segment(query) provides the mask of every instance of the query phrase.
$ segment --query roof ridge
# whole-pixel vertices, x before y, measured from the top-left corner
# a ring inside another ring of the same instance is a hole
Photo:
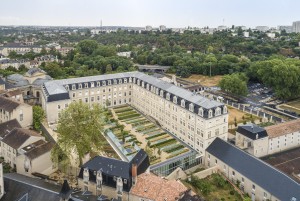
[[[218,139],[228,144],[234,148],[240,151],[241,152],[246,154],[256,160],[262,163],[271,168],[279,173],[283,175],[290,180],[299,186],[300,186],[300,184],[294,180],[284,173],[277,169],[272,166],[259,158],[256,157],[247,152],[246,152],[238,147],[228,142],[221,139],[222,138],[217,137],[216,139]],[[220,160],[222,161],[221,158]]]

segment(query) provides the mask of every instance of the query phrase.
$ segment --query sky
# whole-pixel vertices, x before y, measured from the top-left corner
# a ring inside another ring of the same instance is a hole
[[[173,28],[196,27],[205,27],[203,26],[215,27],[222,25],[228,26],[235,25],[243,25],[248,27],[263,26],[277,27],[279,25],[291,25],[293,21],[300,21],[300,0],[0,0],[1,9],[0,16],[0,25],[32,25],[55,26],[99,26],[102,19],[102,26],[125,26],[144,27],[148,25],[155,27],[162,25]]]

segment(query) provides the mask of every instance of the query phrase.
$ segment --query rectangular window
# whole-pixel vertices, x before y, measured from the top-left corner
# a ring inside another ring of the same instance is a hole
[[[23,114],[20,114],[20,121],[23,121]]]

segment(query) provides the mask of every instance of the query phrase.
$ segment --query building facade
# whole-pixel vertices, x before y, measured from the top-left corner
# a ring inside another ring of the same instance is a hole
[[[293,22],[292,28],[293,26],[293,32],[298,33],[300,33],[300,21],[297,21]]]
[[[249,153],[257,157],[261,157],[277,153],[294,148],[300,147],[300,119],[295,120],[283,123],[277,125],[269,126],[262,128],[254,124],[243,125],[238,127],[236,134],[236,146],[247,151]]]
[[[46,113],[48,124],[57,124],[59,113],[69,105],[73,101],[82,101],[91,105],[95,103],[105,106],[113,106],[129,104],[156,121],[165,129],[197,151],[203,154],[205,149],[217,136],[225,140],[227,139],[228,119],[227,107],[222,103],[209,99],[153,77],[139,72],[132,72],[128,73],[122,73],[70,79],[51,81],[43,84],[43,92],[42,105]]]
[[[264,201],[268,200],[273,201],[300,201],[300,185],[295,181],[283,173],[279,171],[257,158],[249,154],[229,143],[224,141],[217,137],[212,144],[207,149],[205,155],[205,167],[213,167],[217,166],[220,173],[221,173],[234,183],[238,183],[238,186],[244,193],[248,193],[252,201]]]
[[[23,128],[29,127],[32,125],[33,117],[32,106],[29,105],[24,103],[18,102],[14,100],[0,96],[0,123],[6,122],[13,119],[16,119],[20,124]]]

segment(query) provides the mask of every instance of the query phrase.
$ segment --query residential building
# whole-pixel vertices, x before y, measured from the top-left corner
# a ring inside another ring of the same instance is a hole
[[[8,56],[10,52],[17,52],[15,53],[20,54],[24,55],[24,54],[29,52],[32,51],[35,53],[40,53],[43,47],[41,46],[30,46],[20,43],[11,43],[0,47],[0,53],[4,55],[4,56]]]
[[[179,200],[185,193],[188,189],[179,181],[181,180],[168,180],[157,176],[151,173],[146,172],[138,176],[137,179],[136,184],[131,188],[130,195],[130,201],[152,200],[154,201],[173,200],[171,201]]]
[[[26,59],[16,59],[2,58],[4,59],[0,59],[0,69],[7,69],[8,67],[12,67],[18,70],[21,65],[23,65],[27,68],[30,68],[31,64],[30,65],[30,60]]]
[[[22,128],[18,121],[15,119],[11,119],[13,120],[6,121],[8,122],[0,123],[0,141],[14,129],[17,128]],[[0,155],[2,155],[1,151],[2,151],[0,148]]]
[[[229,143],[224,141],[220,138],[216,138],[206,150],[205,157],[205,163],[206,167],[213,167],[217,166],[220,173],[221,173],[234,183],[239,183],[239,187],[243,192],[248,193],[252,201],[263,201],[267,200],[274,201],[296,201],[300,200],[300,185],[295,181],[283,173],[257,158],[249,154]]]
[[[261,157],[273,154],[297,147],[300,147],[300,119],[295,120],[283,123],[277,125],[269,126],[262,128],[254,124],[249,124],[238,127],[236,134],[236,146],[247,151],[249,153],[257,157]]]
[[[293,26],[293,32],[298,33],[300,33],[300,21],[297,21],[293,22],[292,28]]]
[[[0,96],[0,123],[2,123],[13,119],[17,119],[20,124],[23,128],[30,127],[32,124],[33,113],[32,112],[32,106],[29,105],[24,103],[18,102],[14,100]]]
[[[267,26],[256,26],[256,28],[258,31],[265,32],[269,30],[270,28]]]
[[[10,164],[12,168],[13,167],[16,168],[16,158],[19,154],[22,148],[30,144],[39,140],[45,140],[43,139],[45,138],[35,131],[22,128],[16,128],[11,131],[5,136],[4,137],[1,142],[1,152],[2,156],[6,162]]]
[[[137,176],[145,172],[150,165],[148,156],[144,150],[140,150],[134,157],[130,162],[127,162],[111,158],[107,158],[102,156],[97,156],[86,163],[82,166],[78,178],[78,186],[85,191],[89,191],[96,195],[100,195],[103,193],[111,198],[120,199],[129,201],[129,193],[132,186],[136,184],[137,180]]]
[[[206,147],[218,136],[226,140],[228,127],[228,117],[227,108],[223,103],[212,100],[189,91],[140,72],[130,72],[126,73],[112,74],[78,78],[59,80],[55,80],[44,83],[43,88],[42,106],[46,112],[47,122],[56,125],[59,113],[69,105],[73,101],[82,101],[91,105],[96,103],[105,106],[113,106],[129,104],[137,109],[141,112],[153,118],[165,129],[197,151],[203,154]]]
[[[287,33],[292,33],[293,31],[293,26],[278,26],[278,29],[281,31],[285,30]]]
[[[60,47],[62,48],[58,49],[58,53],[59,51],[62,55],[63,56],[67,56],[67,55],[70,51],[76,49],[73,47]]]
[[[14,89],[12,90],[8,90],[5,94],[4,92],[3,96],[18,102],[23,103],[24,103],[23,95],[21,90],[19,89]]]
[[[221,25],[220,26],[219,25],[217,29],[220,31],[227,30],[228,29],[227,26]]]
[[[37,173],[45,175],[49,175],[56,171],[57,169],[57,165],[52,162],[51,157],[51,149],[52,149],[54,145],[52,142],[48,142],[44,140],[38,140],[20,149],[16,158],[16,169],[17,173],[22,174],[28,176],[33,176],[32,173]]]

